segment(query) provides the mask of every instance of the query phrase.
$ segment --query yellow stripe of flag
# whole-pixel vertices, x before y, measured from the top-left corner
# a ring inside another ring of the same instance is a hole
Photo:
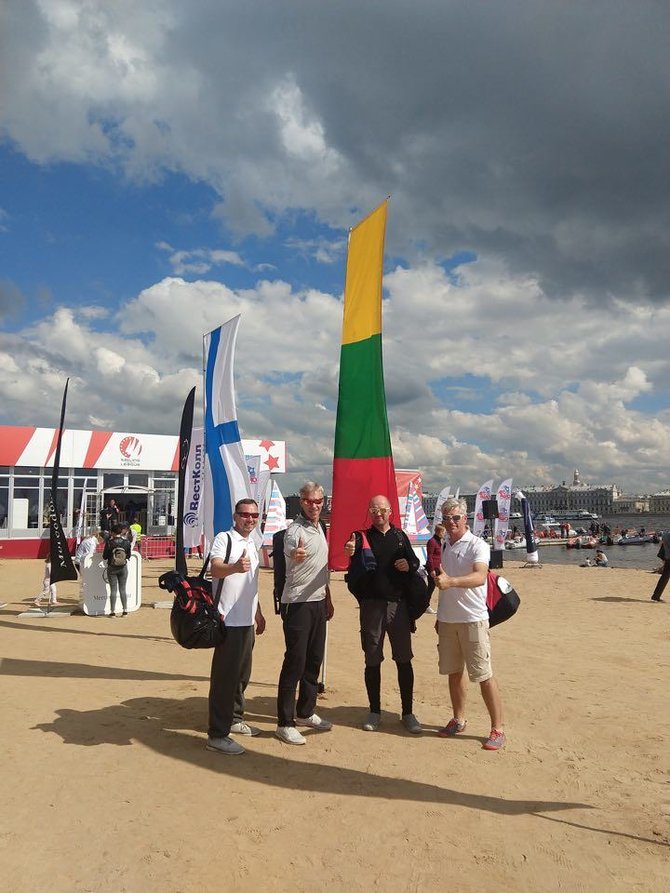
[[[346,270],[342,340],[342,345],[363,340],[381,332],[382,278],[385,228],[388,202],[388,198],[375,210],[350,231]]]

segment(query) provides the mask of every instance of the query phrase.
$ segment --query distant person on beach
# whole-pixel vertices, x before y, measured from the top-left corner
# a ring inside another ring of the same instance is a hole
[[[96,552],[99,541],[99,534],[96,532],[92,532],[80,542],[75,551],[74,564],[79,570],[82,563],[86,557],[91,556]]]
[[[670,578],[670,530],[666,530],[661,535],[661,546],[658,553],[658,557],[664,561],[660,577],[652,595],[651,599],[656,602],[663,601],[662,596],[665,589]]]
[[[435,588],[434,575],[439,569],[441,562],[441,552],[443,539],[446,533],[446,528],[441,524],[437,524],[433,535],[426,545],[427,555],[426,569],[428,574],[428,587],[431,597]],[[429,614],[436,614],[436,610],[429,605],[425,612]]]
[[[226,634],[222,643],[214,648],[211,666],[209,700],[208,750],[228,755],[244,754],[245,749],[230,737],[230,733],[246,736],[260,736],[260,729],[247,724],[244,719],[245,691],[250,679],[255,632],[260,635],[265,631],[265,621],[258,599],[258,579],[259,555],[252,535],[258,523],[259,511],[257,503],[253,499],[245,498],[236,503],[231,530],[217,534],[210,549],[211,569],[214,593],[218,590],[217,583],[222,582],[218,608],[225,625]]]
[[[60,605],[57,599],[57,587],[55,583],[50,584],[51,568],[50,558],[46,557],[44,564],[42,587],[42,591],[35,599],[34,603],[37,607],[41,607],[43,599],[46,599],[48,603],[51,607]]]
[[[364,731],[377,731],[381,722],[381,664],[384,659],[383,646],[387,634],[391,645],[392,657],[396,664],[401,700],[401,720],[408,732],[421,735],[422,727],[413,712],[413,697],[414,679],[411,639],[413,624],[408,614],[405,597],[405,581],[408,574],[418,571],[419,562],[405,533],[391,524],[391,503],[385,495],[374,496],[369,505],[369,514],[373,524],[366,531],[370,546],[376,560],[376,569],[365,582],[360,598],[360,621],[361,641],[365,657],[365,683],[369,701],[369,715],[362,727]],[[360,537],[352,536],[345,546],[345,552],[351,559],[361,546]]]
[[[276,737],[288,744],[301,745],[306,743],[306,738],[297,730],[296,725],[329,732],[333,724],[315,713],[318,690],[318,680],[325,653],[326,625],[334,613],[329,584],[328,555],[328,543],[320,522],[320,517],[324,502],[324,490],[320,484],[309,480],[300,488],[300,514],[287,529],[284,540],[284,551],[286,562],[286,579],[281,599],[281,614],[286,649],[278,683]],[[296,687],[298,687],[298,697],[296,706]]]
[[[142,529],[141,524],[137,521],[132,522],[128,528],[131,540],[131,549],[135,549],[139,550],[142,536]]]
[[[482,747],[487,750],[498,750],[505,745],[501,700],[491,664],[488,613],[486,601],[490,548],[488,544],[471,533],[467,523],[467,505],[465,500],[450,498],[442,506],[443,521],[447,531],[442,550],[442,564],[434,581],[440,591],[436,629],[438,637],[439,673],[448,677],[453,716],[438,733],[441,737],[451,737],[465,730],[467,723],[465,712],[466,697],[465,668],[471,682],[479,683],[482,696],[490,716],[491,726],[489,735]]]
[[[608,567],[608,559],[606,555],[602,549],[598,548],[595,552],[595,566],[602,567]]]
[[[113,525],[118,522],[119,514],[119,509],[116,503],[115,499],[111,498],[107,506],[103,507],[100,517],[100,527],[101,533],[104,539],[108,539]]]
[[[123,525],[117,523],[112,526],[109,537],[106,541],[103,553],[103,559],[107,564],[107,574],[110,590],[110,616],[116,616],[116,602],[117,590],[120,597],[122,608],[122,616],[127,616],[127,596],[128,562],[131,553],[130,542],[123,534],[124,529]]]

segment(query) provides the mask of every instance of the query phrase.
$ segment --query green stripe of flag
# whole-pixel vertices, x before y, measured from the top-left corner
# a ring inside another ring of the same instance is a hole
[[[366,339],[341,346],[339,392],[334,453],[336,458],[363,458],[391,456],[391,447],[386,408],[383,373],[381,333]]]

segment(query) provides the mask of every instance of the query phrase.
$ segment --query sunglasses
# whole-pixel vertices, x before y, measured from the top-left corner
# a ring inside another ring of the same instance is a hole
[[[372,515],[381,515],[389,513],[391,510],[387,508],[370,508],[368,512]]]
[[[237,512],[236,514],[240,517],[249,520],[249,519],[256,520],[260,517],[258,512]]]
[[[456,514],[454,515],[447,515],[443,516],[443,522],[459,523],[464,516],[460,514]]]
[[[312,506],[318,506],[323,504],[324,500],[323,498],[318,499],[302,498],[301,498],[303,502],[304,502]]]

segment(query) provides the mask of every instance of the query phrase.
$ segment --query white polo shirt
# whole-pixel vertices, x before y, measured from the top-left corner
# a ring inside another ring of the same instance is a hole
[[[464,623],[488,620],[488,612],[486,604],[487,587],[486,582],[482,586],[471,588],[451,588],[439,591],[438,610],[437,617],[440,622],[453,623]],[[485,563],[488,567],[490,560],[490,546],[482,539],[473,535],[468,528],[461,538],[452,545],[449,541],[448,536],[444,537],[442,545],[442,567],[448,576],[459,577],[473,573],[474,563]]]
[[[258,603],[258,577],[259,559],[256,546],[251,536],[245,539],[233,527],[230,531],[217,534],[213,542],[209,559],[219,558],[225,561],[229,538],[231,542],[230,556],[227,563],[231,564],[237,561],[245,549],[250,562],[250,570],[245,573],[234,573],[223,579],[223,586],[218,609],[224,620],[226,626],[239,627],[253,625]],[[213,591],[216,595],[219,578],[212,577]]]

